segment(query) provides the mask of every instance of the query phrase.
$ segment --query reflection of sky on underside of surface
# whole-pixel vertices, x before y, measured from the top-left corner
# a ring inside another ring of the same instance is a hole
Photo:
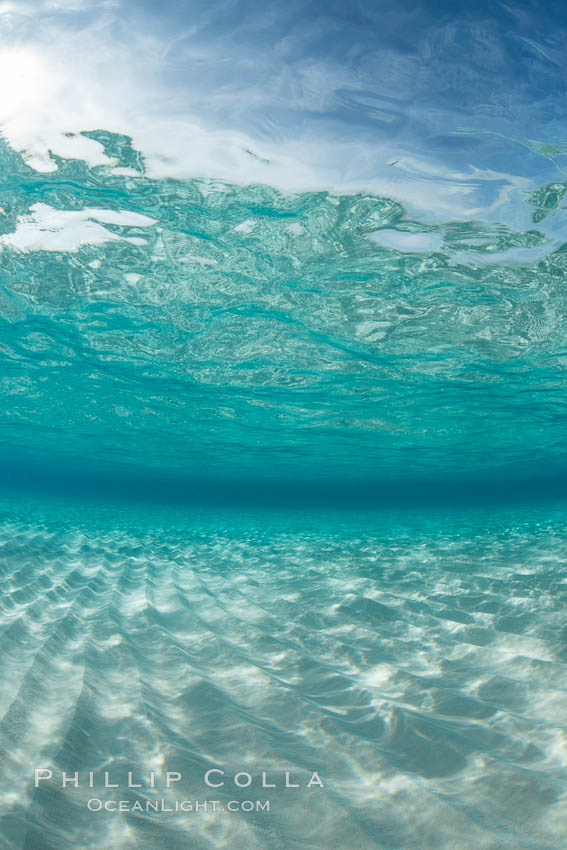
[[[100,128],[128,133],[147,158],[149,172],[165,176],[213,176],[237,182],[263,182],[285,189],[363,190],[382,193],[444,217],[492,217],[525,227],[531,210],[521,200],[526,190],[563,177],[565,126],[565,12],[560,3],[488,4],[362,2],[358,3],[156,2],[25,1],[0,3],[0,73],[9,83],[0,102],[0,124],[9,143],[28,152],[29,162],[41,171],[56,168],[47,151],[105,162],[101,147],[95,140],[65,134]]]

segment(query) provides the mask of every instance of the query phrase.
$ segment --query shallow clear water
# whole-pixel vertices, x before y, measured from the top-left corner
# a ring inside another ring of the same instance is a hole
[[[414,220],[400,203],[383,197],[315,192],[284,195],[265,185],[233,186],[205,179],[179,180],[117,175],[121,165],[142,169],[142,161],[125,138],[92,132],[115,159],[115,167],[89,167],[79,160],[57,161],[57,170],[40,175],[6,147],[1,150],[3,226],[0,302],[3,358],[0,459],[22,471],[29,461],[118,478],[117,467],[130,474],[158,472],[160,479],[368,480],[481,475],[533,475],[553,458],[555,472],[564,468],[564,284],[566,254],[562,247],[528,263],[491,260],[491,254],[546,242],[536,225],[523,232],[480,222],[447,222],[435,225]],[[437,250],[408,251],[403,238],[417,235],[436,238]],[[539,213],[560,198],[559,188],[549,203],[549,192],[522,199]],[[379,243],[385,233],[402,239],[397,247]]]
[[[559,848],[564,846],[567,706],[564,676],[567,648],[564,612],[567,585],[560,569],[567,555],[563,510],[519,507],[512,511],[299,512],[167,510],[21,501],[1,506],[2,671],[0,742],[3,784],[1,848],[115,848],[342,848]],[[87,803],[91,800],[162,800],[219,801],[216,812],[89,813]],[[227,813],[229,801],[270,801],[270,811]],[[210,768],[226,771],[226,788],[208,788],[202,778]],[[52,769],[54,778],[34,790],[31,766]],[[80,787],[61,788],[61,771],[79,771]],[[231,778],[242,771],[252,774],[251,787],[235,788]],[[170,790],[164,789],[166,769],[183,775]],[[105,769],[121,790],[102,788]],[[144,789],[125,789],[128,770]],[[325,786],[304,787],[316,770]],[[285,770],[300,788],[285,788]],[[276,788],[261,789],[262,771]],[[148,787],[150,770],[156,771],[155,790]],[[95,789],[87,787],[90,770],[95,771]]]
[[[562,850],[567,844],[566,415],[566,12],[561,3],[344,2],[282,3],[125,0],[24,0],[0,3],[0,422],[0,850],[187,850],[328,850]]]

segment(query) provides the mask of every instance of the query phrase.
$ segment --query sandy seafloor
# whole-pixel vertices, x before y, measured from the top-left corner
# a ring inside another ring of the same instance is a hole
[[[567,630],[565,620],[567,538],[562,505],[361,513],[342,511],[202,511],[180,508],[18,499],[2,502],[0,517],[1,640],[0,645],[1,850],[145,849],[380,848],[391,850],[541,850],[565,847],[567,818]],[[206,811],[88,811],[88,800],[145,802],[210,801]],[[207,788],[203,775],[212,768],[225,771],[223,788]],[[61,771],[79,772],[79,787],[61,787]],[[54,776],[34,789],[34,768],[51,769]],[[232,778],[240,772],[252,775],[251,786],[237,789]],[[165,770],[182,775],[166,790]],[[126,788],[128,770],[142,789]],[[315,770],[323,783],[305,787]],[[257,800],[270,803],[269,811],[255,811]],[[118,789],[103,787],[105,770]],[[263,771],[276,788],[261,788]],[[285,771],[299,788],[285,788]],[[88,771],[93,771],[95,788],[88,788]],[[238,808],[250,799],[253,811]],[[156,788],[148,787],[152,769]]]

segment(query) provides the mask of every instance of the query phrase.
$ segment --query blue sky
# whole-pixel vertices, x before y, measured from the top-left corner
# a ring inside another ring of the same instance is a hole
[[[285,189],[314,188],[385,193],[438,217],[519,217],[530,212],[516,200],[530,188],[564,176],[567,159],[561,152],[567,141],[565,85],[566,76],[567,11],[562,3],[506,3],[356,2],[198,2],[121,0],[20,0],[0,3],[0,74],[14,81],[0,106],[0,121],[5,136],[40,169],[52,168],[47,150],[103,162],[102,151],[95,141],[65,134],[102,128],[129,133],[146,155],[149,169],[158,174],[217,177],[242,183],[260,181]]]

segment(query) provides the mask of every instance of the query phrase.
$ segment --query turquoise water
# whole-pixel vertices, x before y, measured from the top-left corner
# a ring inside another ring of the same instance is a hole
[[[562,507],[540,508],[390,511],[206,510],[121,504],[21,498],[3,501],[0,512],[2,606],[0,716],[2,848],[120,848],[365,848],[443,850],[562,848],[565,840],[566,725],[565,516]],[[216,801],[216,811],[173,812],[175,801]],[[121,800],[144,811],[88,811],[90,806]],[[203,782],[208,770],[224,771],[225,786],[212,789]],[[62,771],[78,771],[79,787],[61,787]],[[228,810],[249,802],[270,803],[269,811]],[[53,777],[34,786],[35,767],[52,771]],[[251,775],[250,787],[236,788],[232,778],[243,772]],[[166,770],[182,775],[166,790]],[[128,770],[142,789],[126,789]],[[306,787],[315,770],[323,784]],[[104,787],[104,771],[119,790]],[[165,811],[144,808],[165,800]],[[285,788],[285,771],[298,788]],[[263,771],[274,788],[261,788]]]
[[[566,388],[567,6],[559,0],[460,3],[443,0],[309,0],[1,0],[0,22],[0,850],[563,850],[567,845]]]
[[[101,144],[112,165],[89,166],[82,161],[53,156],[53,171],[39,173],[5,145],[0,150],[2,216],[0,312],[2,348],[0,467],[17,478],[45,466],[46,478],[74,475],[126,480],[157,479],[166,490],[193,481],[303,482],[363,486],[378,494],[386,481],[408,482],[404,489],[434,480],[513,480],[565,472],[564,422],[565,370],[564,310],[567,253],[542,228],[560,207],[566,183],[550,184],[516,199],[528,222],[525,230],[481,220],[434,223],[422,212],[421,220],[389,197],[308,192],[285,195],[265,185],[238,186],[211,179],[158,179],[143,175],[144,162],[126,137],[94,131],[85,135]],[[520,252],[538,249],[534,260]]]
[[[556,181],[514,198],[524,229],[483,219],[453,221],[415,212],[387,196],[319,191],[283,193],[266,185],[151,176],[128,136],[92,130],[110,165],[52,155],[52,171],[37,171],[5,142],[0,148],[1,363],[0,406],[0,648],[1,850],[252,848],[382,848],[390,850],[540,850],[565,847],[567,761],[564,470],[564,282],[567,254],[545,228],[560,213],[566,183]],[[188,800],[195,810],[169,810]]]

